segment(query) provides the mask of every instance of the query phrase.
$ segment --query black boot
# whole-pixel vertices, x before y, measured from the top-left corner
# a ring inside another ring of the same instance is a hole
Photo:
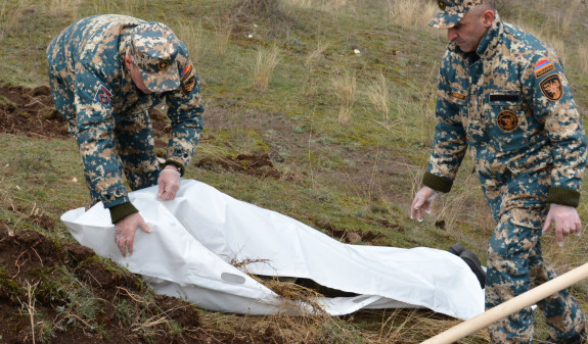
[[[458,256],[465,250],[465,248],[462,244],[458,243],[456,243],[449,248],[448,251]]]
[[[462,244],[456,243],[449,248],[448,251],[458,256],[464,260],[476,276],[480,284],[482,289],[485,287],[486,273],[482,267],[481,263],[477,256],[473,252],[466,250]]]

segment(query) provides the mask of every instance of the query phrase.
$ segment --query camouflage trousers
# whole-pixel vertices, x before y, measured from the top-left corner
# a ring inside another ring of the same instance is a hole
[[[126,114],[116,117],[113,138],[114,147],[112,147],[116,154],[120,175],[125,175],[129,188],[135,190],[157,185],[160,168],[154,149],[154,137],[152,125],[147,111],[140,111],[135,113]],[[70,134],[78,141],[78,145],[83,144],[77,139],[79,138],[76,121],[75,98],[72,86],[73,80],[63,80],[49,63],[49,77],[52,94],[56,109],[67,122]],[[93,204],[100,202],[99,194],[89,186]],[[87,185],[91,185],[90,180],[90,172],[86,168],[84,172]]]
[[[486,289],[486,309],[491,308],[500,304],[556,277],[556,273],[545,262],[542,257],[540,238],[548,207],[536,208],[513,208],[503,213],[499,218],[499,222],[489,243],[488,251]],[[538,307],[544,313],[547,323],[551,328],[551,336],[555,339],[564,340],[577,334],[585,325],[585,319],[583,313],[573,297],[566,289],[539,302]],[[534,314],[530,308],[526,308],[491,325],[489,329],[492,343],[497,344],[517,343],[526,344],[532,344]]]

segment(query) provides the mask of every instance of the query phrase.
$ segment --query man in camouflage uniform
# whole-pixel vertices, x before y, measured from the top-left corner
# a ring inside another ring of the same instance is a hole
[[[56,108],[68,123],[70,132],[78,143],[85,171],[85,176],[94,203],[101,202],[109,209],[115,228],[115,241],[124,256],[128,250],[132,255],[134,237],[137,228],[151,232],[138,210],[130,203],[123,173],[132,191],[159,184],[159,197],[163,200],[172,200],[180,186],[180,178],[193,155],[202,127],[199,79],[185,46],[165,24],[119,15],[99,15],[80,20],[67,28],[51,41],[47,50],[49,79]],[[167,114],[171,122],[171,131],[166,160],[162,171],[155,155],[153,132],[147,110],[164,103],[168,106]]]
[[[423,181],[424,187],[417,193],[411,208],[411,217],[422,221],[422,211],[431,212],[430,204],[437,194],[449,192],[468,145],[488,204],[498,224],[489,243],[487,262],[486,307],[491,308],[555,277],[555,273],[542,258],[540,236],[555,224],[557,241],[563,246],[563,237],[571,233],[580,234],[581,224],[576,208],[579,203],[580,187],[586,163],[586,139],[582,123],[557,54],[552,48],[517,27],[501,21],[492,0],[438,0],[440,11],[431,22],[431,26],[448,30],[449,46],[441,64],[436,111],[437,121],[433,151]],[[574,298],[564,290],[538,303],[551,329],[549,343],[581,344],[585,325],[585,318]],[[489,330],[493,343],[533,343],[533,313],[527,308],[491,325]]]

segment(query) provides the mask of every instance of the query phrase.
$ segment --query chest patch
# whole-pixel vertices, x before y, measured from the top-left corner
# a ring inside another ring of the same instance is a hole
[[[549,61],[544,59],[540,59],[537,63],[535,67],[535,71],[534,72],[537,79],[538,79],[547,74],[555,70],[555,67],[552,62]]]
[[[465,101],[466,99],[466,95],[464,94],[453,91],[452,90],[451,95],[450,93],[451,97],[459,100]]]
[[[563,87],[559,77],[557,74],[555,74],[547,77],[539,83],[542,92],[546,98],[553,102],[557,101],[561,99],[563,95]]]
[[[110,91],[104,86],[103,85],[99,85],[95,95],[95,100],[105,105],[110,105],[112,95]]]
[[[518,116],[513,111],[509,110],[505,110],[501,112],[500,112],[497,118],[497,124],[499,128],[506,132],[511,132],[515,130],[518,126]]]

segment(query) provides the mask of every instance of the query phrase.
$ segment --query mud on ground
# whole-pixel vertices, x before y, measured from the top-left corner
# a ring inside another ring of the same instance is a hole
[[[45,138],[72,139],[68,131],[68,127],[66,122],[55,109],[49,87],[42,86],[31,89],[20,86],[14,86],[6,84],[0,84],[0,133],[16,134],[30,137]],[[243,173],[263,178],[280,178],[280,173],[274,166],[268,154],[255,155],[251,154],[241,154],[236,157],[204,158],[194,162],[195,166],[211,170],[236,172]],[[167,146],[167,137],[171,128],[167,116],[152,108],[149,112],[154,133],[156,152],[164,151]]]
[[[199,312],[192,304],[176,298],[153,294],[140,278],[96,255],[93,250],[75,243],[58,243],[35,231],[16,231],[12,222],[0,219],[0,343],[157,343],[283,343],[288,341],[271,322],[254,331],[246,330],[240,333],[219,330],[212,324],[200,324]],[[66,122],[55,110],[49,87],[43,86],[32,89],[0,83],[0,133],[46,139],[72,140]],[[196,167],[220,172],[243,173],[260,178],[281,178],[280,172],[274,167],[271,154],[263,153],[199,159],[192,163]],[[156,150],[165,151],[170,125],[166,115],[157,110],[149,110],[154,133]],[[279,285],[289,292],[311,288],[326,296],[346,296],[340,291],[323,287],[310,280],[301,279],[294,284],[288,283]],[[353,233],[326,226],[326,230],[335,238],[348,243],[377,240],[378,236],[371,233]],[[31,215],[25,220],[50,232],[55,230],[56,224],[48,215]],[[7,209],[22,214],[22,209]]]
[[[98,256],[90,249],[74,243],[63,244],[52,240],[37,231],[14,231],[14,224],[0,218],[0,343],[8,343],[174,343],[283,343],[281,335],[269,326],[265,331],[239,334],[221,331],[199,323],[199,312],[192,304],[176,298],[153,294],[140,278]],[[43,86],[32,89],[0,83],[0,134],[11,134],[46,139],[73,139],[68,132],[66,121],[55,110],[49,87]],[[205,160],[194,164],[204,167],[251,174],[261,177],[278,177],[277,171],[266,156],[243,155],[235,159],[227,157],[218,161]],[[156,139],[156,148],[165,148],[170,127],[166,116],[153,109],[150,113]],[[55,223],[47,216],[32,215],[26,220],[49,231],[54,231]]]
[[[264,332],[238,334],[219,331],[200,325],[199,312],[192,304],[177,298],[153,294],[140,278],[123,269],[118,268],[106,260],[95,255],[92,249],[73,243],[60,244],[35,231],[13,231],[11,222],[0,220],[0,339],[2,343],[103,343],[236,343],[282,343],[281,336],[269,327]],[[50,220],[46,229],[51,230],[52,224]],[[35,216],[31,221],[39,221]]]

